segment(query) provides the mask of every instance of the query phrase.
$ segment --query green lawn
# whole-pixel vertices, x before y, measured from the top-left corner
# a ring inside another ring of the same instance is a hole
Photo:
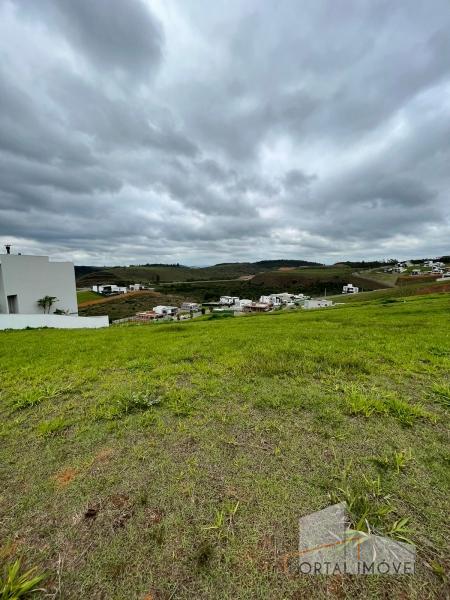
[[[37,330],[0,333],[0,560],[10,561],[23,556],[23,569],[34,565],[47,575],[43,585],[51,597],[69,599],[229,599],[373,598],[406,599],[445,598],[445,570],[448,566],[449,449],[448,414],[450,399],[450,295],[407,298],[405,302],[353,304],[335,309],[285,312],[240,318],[78,331]],[[414,577],[310,577],[283,571],[283,557],[298,547],[298,518],[342,499],[360,497],[370,508],[367,521],[381,534],[400,535],[393,523],[408,517],[406,536],[417,545],[418,566]]]
[[[77,291],[77,300],[78,304],[85,302],[89,302],[88,301],[101,299],[103,297],[95,292],[87,290],[88,291]]]

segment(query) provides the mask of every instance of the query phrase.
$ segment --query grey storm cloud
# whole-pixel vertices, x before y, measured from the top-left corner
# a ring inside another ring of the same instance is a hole
[[[348,258],[431,256],[450,253],[450,10],[447,0],[400,0],[394,4],[381,0],[263,3],[257,2],[199,3],[192,0],[76,0],[0,0],[0,243],[11,241],[20,251],[43,252],[87,265],[169,261],[191,264],[286,257],[327,261]]]
[[[162,50],[163,32],[159,23],[139,0],[94,0],[75,0],[41,0],[34,2],[27,0],[12,0],[20,9],[24,18],[29,17],[38,21],[67,40],[87,62],[99,70],[128,76],[145,77],[160,64]]]

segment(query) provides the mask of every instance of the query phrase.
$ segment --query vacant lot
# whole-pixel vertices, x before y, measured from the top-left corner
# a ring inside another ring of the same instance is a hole
[[[48,576],[43,584],[49,594],[66,599],[168,599],[381,598],[445,598],[448,545],[450,357],[449,295],[430,296],[385,304],[358,304],[312,312],[277,313],[254,317],[130,327],[91,331],[21,331],[0,333],[0,558],[10,561],[22,555],[25,567],[35,565]],[[310,577],[283,570],[283,557],[298,547],[298,518],[342,499],[355,500],[354,523],[362,517],[378,533],[407,538],[417,545],[418,565],[415,577]]]

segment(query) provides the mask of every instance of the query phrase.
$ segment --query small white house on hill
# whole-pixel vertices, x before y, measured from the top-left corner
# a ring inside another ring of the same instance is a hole
[[[436,280],[436,281],[441,282],[449,282],[450,284],[450,271],[448,272],[443,273],[441,277]]]
[[[343,290],[342,293],[345,294],[354,294],[359,293],[359,287],[354,286],[350,283],[348,284],[343,286]]]
[[[318,308],[329,307],[333,306],[333,302],[331,300],[323,299],[310,299],[305,301],[302,307],[304,309],[313,309]]]
[[[104,285],[92,285],[92,291],[102,294],[106,295],[111,294],[123,294],[127,292],[127,287],[123,286],[118,286],[114,284],[108,284]]]
[[[161,306],[158,306],[154,307],[153,312],[161,316],[176,316],[178,309],[177,307],[159,305]]]
[[[219,300],[219,302],[222,306],[223,305],[231,306],[238,303],[239,301],[239,297],[223,296],[221,296]]]
[[[201,309],[201,305],[197,303],[193,302],[183,302],[181,305],[181,311],[196,312],[200,311]]]

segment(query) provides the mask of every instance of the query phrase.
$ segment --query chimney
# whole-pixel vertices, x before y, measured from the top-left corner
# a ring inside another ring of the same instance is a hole
[[[5,246],[6,250],[6,254],[7,252],[8,256],[11,252],[11,244],[6,244]]]

